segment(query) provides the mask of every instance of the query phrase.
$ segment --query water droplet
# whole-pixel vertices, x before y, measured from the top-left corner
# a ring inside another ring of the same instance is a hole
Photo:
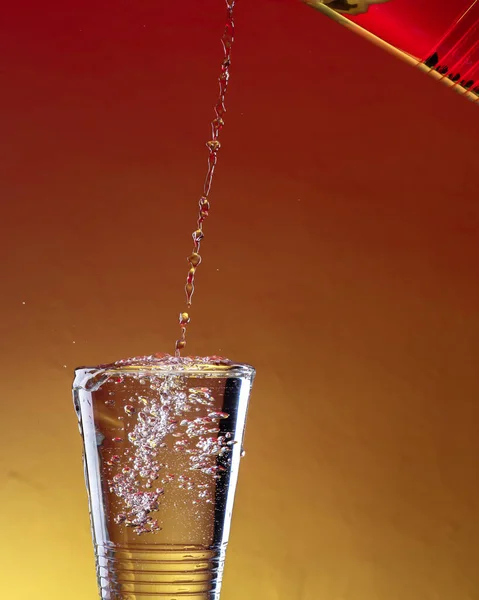
[[[229,80],[230,75],[228,71],[228,70],[225,69],[219,78],[220,83],[225,84],[227,84]]]
[[[215,109],[215,111],[218,117],[221,118],[225,114],[226,110],[224,104],[222,100],[221,100],[216,104]]]
[[[125,412],[130,416],[131,416],[136,412],[134,407],[131,405],[126,405],[124,408]]]
[[[201,257],[198,253],[194,252],[188,257],[188,261],[193,267],[197,267],[201,262]]]
[[[204,234],[202,230],[200,229],[198,229],[194,231],[192,235],[194,242],[198,242],[202,240],[204,236]]]
[[[210,152],[215,153],[219,151],[221,147],[221,143],[217,140],[210,140],[206,144],[210,151]]]
[[[240,454],[241,458],[245,457],[246,453],[247,452],[243,449],[242,448],[241,455]]]
[[[190,318],[188,313],[186,312],[181,312],[179,318],[180,325],[186,325],[190,323]]]
[[[186,341],[184,340],[176,340],[176,349],[179,350],[183,350],[183,349],[186,345]]]

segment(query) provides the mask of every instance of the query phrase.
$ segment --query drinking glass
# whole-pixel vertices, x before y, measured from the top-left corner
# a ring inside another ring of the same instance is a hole
[[[99,367],[76,369],[73,390],[74,404],[84,445],[84,464],[100,598],[107,600],[219,600],[222,576],[243,443],[248,402],[255,371],[251,366],[217,358],[174,358],[163,354],[139,359],[130,359]]]

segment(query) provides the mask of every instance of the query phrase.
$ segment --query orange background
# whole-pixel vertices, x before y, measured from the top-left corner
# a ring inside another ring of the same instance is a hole
[[[477,158],[479,108],[294,0],[240,0],[237,6],[237,34],[226,125],[197,282],[188,350],[196,354],[219,353],[254,364],[257,372],[224,585],[224,600],[474,600],[479,598],[478,392],[479,324]],[[70,397],[73,367],[174,348],[197,202],[204,179],[208,133],[220,61],[224,8],[222,0],[84,2],[17,2],[3,8],[0,26],[2,243],[2,379],[0,512],[2,596],[13,600],[84,600],[97,597],[79,439]]]

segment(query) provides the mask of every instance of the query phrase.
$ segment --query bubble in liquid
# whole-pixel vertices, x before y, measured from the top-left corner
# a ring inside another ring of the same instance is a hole
[[[207,215],[210,209],[210,205],[209,200],[205,197],[204,196],[200,198],[199,205],[200,211],[206,213]]]
[[[125,412],[130,416],[131,416],[136,412],[134,406],[130,405],[126,405],[124,408]]]
[[[187,282],[191,284],[193,282],[196,271],[196,269],[195,267],[191,267],[193,268],[189,269],[187,277]]]
[[[222,419],[226,419],[229,418],[229,414],[225,412],[222,412],[219,411],[215,412],[210,412],[208,416],[212,418]]]
[[[212,127],[214,132],[219,132],[224,127],[224,123],[225,124],[223,119],[219,117],[218,117],[214,119],[212,123]]]
[[[112,438],[112,441],[115,442],[122,442],[123,440],[123,438],[119,437],[116,437]]]
[[[148,382],[152,384],[152,392],[146,397],[132,398],[135,402],[142,401],[143,407],[135,411],[138,415],[138,419],[128,437],[133,446],[131,454],[128,460],[129,466],[124,468],[120,480],[114,478],[109,483],[114,493],[125,502],[124,512],[127,520],[122,525],[132,527],[136,534],[147,533],[156,527],[147,513],[157,511],[158,497],[153,482],[157,480],[170,486],[179,487],[186,491],[197,489],[193,481],[178,472],[178,482],[174,472],[168,471],[168,466],[159,463],[158,449],[169,447],[169,451],[185,453],[191,471],[198,471],[213,479],[220,478],[224,467],[215,465],[217,457],[222,457],[223,464],[227,464],[228,456],[232,448],[226,443],[232,434],[218,435],[220,429],[216,426],[220,420],[229,417],[227,412],[215,410],[215,401],[210,388],[204,387],[185,388],[175,383],[174,379],[150,378]],[[197,415],[186,418],[187,413],[196,409],[203,412],[203,416]],[[136,496],[139,494],[154,494],[156,497]],[[168,444],[164,443],[167,435],[169,439]],[[123,460],[127,463],[125,450]]]

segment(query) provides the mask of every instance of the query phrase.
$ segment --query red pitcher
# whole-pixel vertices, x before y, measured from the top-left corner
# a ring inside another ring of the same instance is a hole
[[[479,0],[302,0],[307,4],[406,61],[429,73],[473,101],[479,101]]]

